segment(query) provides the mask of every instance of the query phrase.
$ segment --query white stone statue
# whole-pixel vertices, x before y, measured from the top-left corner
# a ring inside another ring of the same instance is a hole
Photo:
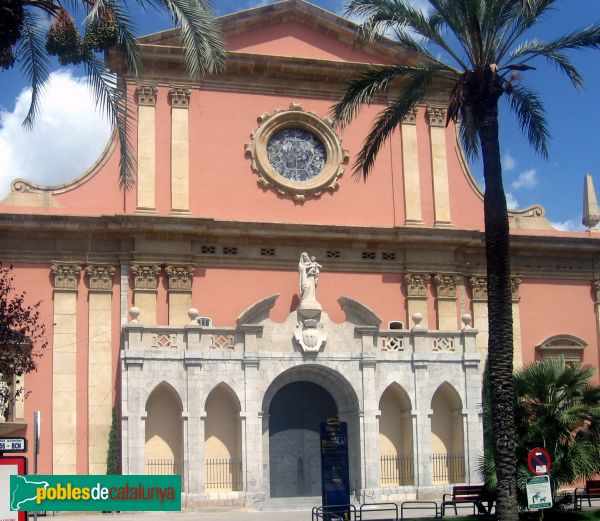
[[[316,301],[316,293],[321,265],[317,263],[315,257],[309,257],[308,253],[303,252],[300,257],[299,266],[300,290],[301,302]]]

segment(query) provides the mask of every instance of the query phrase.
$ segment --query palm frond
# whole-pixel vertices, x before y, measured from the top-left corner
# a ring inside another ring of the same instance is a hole
[[[134,34],[135,29],[133,20],[127,11],[120,3],[113,0],[95,0],[84,21],[86,25],[98,18],[102,12],[110,12],[114,17],[118,32],[118,42],[127,63],[128,70],[137,76],[141,70],[141,60],[138,50],[137,40]]]
[[[465,106],[460,108],[461,119],[459,129],[459,134],[462,145],[466,155],[469,160],[473,160],[479,158],[479,139],[478,128],[471,107]]]
[[[434,76],[434,71],[427,69],[415,69],[405,75],[398,93],[391,104],[379,113],[366,138],[354,164],[354,175],[361,176],[366,179],[373,168],[377,154],[382,146],[401,122],[403,117],[421,100],[422,100],[430,89]]]
[[[31,100],[27,115],[23,123],[26,128],[31,129],[38,114],[40,109],[40,99],[49,76],[48,67],[48,60],[45,45],[44,35],[40,29],[40,19],[27,9],[25,8],[22,31],[22,35],[16,46],[16,55],[21,65],[23,71],[30,81],[31,85]]]
[[[527,88],[518,86],[513,86],[509,96],[509,102],[512,109],[515,113],[521,129],[528,139],[533,148],[544,157],[548,156],[547,144],[550,136],[547,125],[543,103],[536,93]]]
[[[118,134],[120,147],[120,165],[119,182],[121,187],[127,189],[133,186],[134,180],[135,161],[130,140],[130,121],[133,119],[128,117],[124,88],[119,88],[116,82],[116,77],[106,69],[102,60],[94,55],[90,55],[84,62],[89,86],[96,101],[97,107],[101,110],[116,129]]]
[[[223,37],[217,23],[212,14],[210,1],[205,0],[160,0],[172,15],[176,25],[180,27],[184,55],[188,72],[191,78],[197,80],[204,74],[218,72],[224,68],[226,57]]]

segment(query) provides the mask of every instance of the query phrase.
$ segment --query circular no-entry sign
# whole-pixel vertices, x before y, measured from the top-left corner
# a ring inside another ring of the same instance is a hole
[[[548,451],[543,448],[538,447],[531,450],[528,455],[527,461],[530,471],[537,475],[542,475],[548,473],[551,465],[551,459]]]

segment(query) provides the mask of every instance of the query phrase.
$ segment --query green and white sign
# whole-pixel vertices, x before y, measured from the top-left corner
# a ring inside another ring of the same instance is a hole
[[[542,475],[540,476],[532,477],[527,479],[526,486],[529,509],[532,510],[551,508],[553,503],[552,500],[552,493],[550,483],[550,479],[548,475]]]
[[[176,475],[10,475],[10,510],[15,511],[176,511],[181,510],[181,477]]]

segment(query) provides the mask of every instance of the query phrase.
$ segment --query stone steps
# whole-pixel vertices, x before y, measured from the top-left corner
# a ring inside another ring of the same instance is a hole
[[[297,510],[303,510],[310,511],[313,507],[321,505],[322,500],[321,496],[316,496],[312,497],[292,497],[270,498],[266,499],[262,510],[271,511],[275,511],[284,510],[288,511]]]

